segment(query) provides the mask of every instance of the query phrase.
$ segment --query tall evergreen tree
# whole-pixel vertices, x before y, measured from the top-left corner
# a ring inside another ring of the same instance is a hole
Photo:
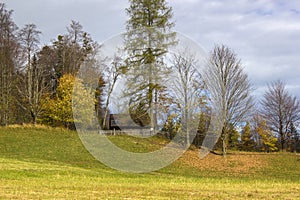
[[[165,88],[162,83],[164,77],[168,71],[165,65],[164,58],[170,46],[176,43],[175,40],[176,34],[172,30],[174,24],[171,20],[172,16],[172,8],[168,6],[165,0],[129,0],[131,6],[126,11],[129,17],[126,27],[127,31],[125,35],[125,49],[128,55],[126,62],[129,69],[127,73],[128,79],[126,96],[130,98],[130,110],[135,121],[144,126],[146,124],[140,121],[139,117],[148,121],[150,117],[151,124],[150,126],[155,130],[157,123],[157,108],[159,100],[165,98]],[[145,114],[149,115],[148,118]]]
[[[230,124],[228,130],[227,129],[228,133],[228,144],[229,148],[233,149],[237,149],[239,145],[239,139],[240,135],[238,131],[237,131],[235,126],[232,124]]]
[[[290,125],[290,129],[289,131],[291,136],[289,137],[291,138],[289,142],[289,147],[291,152],[298,151],[300,150],[300,139],[297,129],[292,121]]]
[[[241,139],[241,149],[247,151],[253,150],[254,148],[254,142],[252,138],[251,131],[250,123],[248,121],[247,123],[243,129]]]

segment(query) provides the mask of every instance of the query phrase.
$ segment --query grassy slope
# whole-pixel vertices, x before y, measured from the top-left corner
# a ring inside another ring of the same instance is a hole
[[[245,153],[234,153],[225,158],[211,154],[203,160],[198,159],[197,150],[188,151],[183,157],[171,165],[159,171],[147,174],[132,174],[115,171],[103,165],[91,156],[82,145],[76,133],[59,129],[37,128],[0,128],[0,199],[14,198],[31,199],[43,198],[72,199],[246,199],[300,199],[300,156],[286,153],[263,154]],[[122,148],[138,152],[158,148],[165,142],[160,139],[138,139],[122,136],[110,138]]]

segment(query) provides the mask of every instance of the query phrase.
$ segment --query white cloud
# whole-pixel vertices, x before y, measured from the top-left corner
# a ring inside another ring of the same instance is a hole
[[[259,95],[266,84],[273,80],[282,79],[289,84],[295,84],[299,83],[300,71],[300,58],[299,54],[300,50],[300,2],[296,1],[248,0],[235,1],[231,0],[219,1],[203,1],[193,4],[174,8],[176,19],[178,29],[189,34],[193,37],[207,49],[212,49],[215,43],[223,43],[231,47],[241,59],[254,84],[259,90]],[[294,89],[293,91],[300,99],[300,90]]]

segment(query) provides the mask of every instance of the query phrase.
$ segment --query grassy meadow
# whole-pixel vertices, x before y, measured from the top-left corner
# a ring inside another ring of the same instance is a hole
[[[230,152],[226,158],[211,154],[202,160],[198,159],[198,150],[193,148],[185,153],[181,158],[171,165],[158,171],[145,174],[135,174],[116,171],[105,166],[91,156],[83,146],[76,132],[44,127],[15,127],[0,128],[0,199],[287,199],[300,199],[300,155],[288,153],[264,153]],[[161,147],[168,141],[158,138],[139,139],[127,136],[110,136],[111,141],[125,149],[136,152],[150,151]]]

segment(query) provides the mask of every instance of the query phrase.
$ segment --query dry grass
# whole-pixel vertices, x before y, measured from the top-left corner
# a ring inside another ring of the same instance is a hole
[[[229,154],[224,158],[223,156],[212,154],[210,154],[203,159],[199,159],[199,152],[194,150],[188,150],[178,161],[186,165],[197,168],[197,169],[202,170],[216,171],[230,173],[236,173],[245,174],[254,173],[265,167],[266,167],[267,163],[264,157],[264,154],[260,153],[241,153],[243,152]]]
[[[23,129],[48,129],[46,130],[53,129],[65,130],[63,128],[57,127],[50,127],[45,125],[39,124],[34,124],[31,123],[27,124],[15,124],[6,126],[5,128]]]

